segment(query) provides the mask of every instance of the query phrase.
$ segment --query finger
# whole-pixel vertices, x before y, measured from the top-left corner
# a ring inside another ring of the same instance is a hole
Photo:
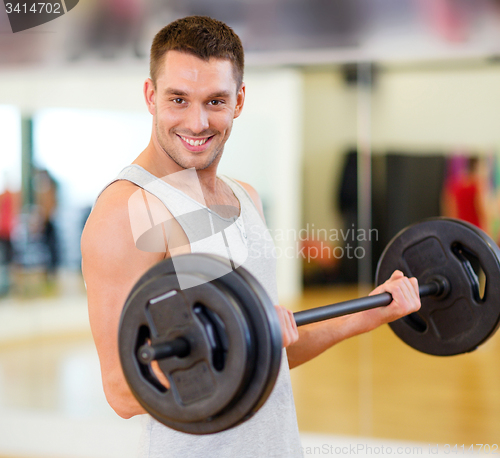
[[[411,279],[409,278],[405,278],[405,289],[406,297],[410,300],[414,302],[418,302],[420,301],[420,297],[418,289],[418,282],[415,278]]]
[[[373,293],[379,293],[386,292],[391,294],[393,300],[390,305],[395,306],[402,311],[410,311],[416,307],[414,305],[418,299],[414,295],[413,288],[408,278],[403,275],[401,271],[395,271],[389,280],[388,280],[377,288]]]
[[[275,306],[276,311],[279,319],[282,335],[286,328],[286,324],[281,307],[277,306]]]
[[[279,306],[275,306],[279,317],[282,333],[283,347],[287,347],[292,344],[298,340],[298,331],[295,320],[291,311]]]
[[[396,270],[392,275],[390,279],[385,283],[388,288],[395,291],[399,288],[403,296],[406,300],[414,300],[419,297],[418,290],[418,285],[416,289],[410,280],[410,279],[403,274],[403,272]]]
[[[414,301],[418,299],[418,294],[416,294],[412,285],[408,277],[402,276],[398,277],[394,284],[394,288],[399,288],[404,300],[409,301]]]
[[[287,325],[287,329],[294,331],[296,328],[296,324],[291,311],[287,309],[285,309],[284,312],[285,318]]]
[[[285,323],[285,327],[284,346],[288,346],[292,344],[295,340],[295,335],[294,324],[292,324],[291,314],[290,310],[282,309],[283,316]]]
[[[401,310],[403,312],[411,313],[419,308],[420,300],[418,295],[409,278],[405,277],[398,280],[389,286],[389,288],[394,300]]]
[[[276,311],[279,319],[280,325],[283,344],[284,347],[287,346],[287,339],[288,341],[287,332],[287,325],[286,320],[283,313],[283,309],[279,306],[275,306]]]
[[[413,301],[416,299],[413,289],[409,280],[407,277],[404,277],[399,280],[398,284],[399,290],[403,296],[404,300],[408,302]]]
[[[290,327],[288,328],[291,330],[292,338],[292,343],[296,342],[298,340],[299,334],[296,322],[292,311],[286,309]]]
[[[395,270],[392,274],[389,280],[395,280],[399,278],[403,278],[405,276],[403,272],[399,270]]]
[[[395,270],[392,274],[391,277],[377,287],[372,291],[369,293],[369,297],[370,296],[378,294],[385,292],[389,292],[388,287],[391,283],[399,279],[404,277],[404,276],[403,272],[399,270]]]
[[[418,283],[418,279],[414,277],[413,277],[409,279],[411,286],[416,298],[416,307],[415,311],[419,310],[421,306],[421,300]]]
[[[393,300],[399,303],[407,302],[412,300],[411,293],[409,288],[406,282],[407,278],[398,278],[398,280],[388,283],[387,288],[388,292],[390,292],[393,297]]]
[[[420,298],[419,287],[419,283],[417,278],[413,277],[409,279],[411,283],[416,295]]]

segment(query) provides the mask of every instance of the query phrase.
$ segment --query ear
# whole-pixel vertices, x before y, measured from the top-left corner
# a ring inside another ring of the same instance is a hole
[[[150,78],[147,78],[144,84],[144,95],[147,107],[150,114],[155,115],[155,106],[156,90],[155,86],[153,82]]]
[[[241,113],[244,105],[245,97],[245,92],[246,90],[245,83],[243,82],[237,94],[236,106],[235,107],[234,118],[237,118]]]

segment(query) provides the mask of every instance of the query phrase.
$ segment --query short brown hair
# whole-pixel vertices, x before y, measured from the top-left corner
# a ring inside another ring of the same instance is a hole
[[[173,50],[190,53],[204,60],[215,58],[227,59],[232,62],[234,76],[239,90],[243,81],[244,61],[244,53],[242,44],[240,39],[232,29],[224,23],[215,19],[204,16],[191,16],[176,20],[163,28],[156,35],[151,46],[150,65],[150,76],[155,86],[160,67],[167,52]]]

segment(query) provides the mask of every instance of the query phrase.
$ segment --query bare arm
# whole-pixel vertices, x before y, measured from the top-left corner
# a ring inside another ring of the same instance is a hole
[[[81,241],[83,273],[87,288],[90,325],[100,361],[104,392],[111,407],[123,418],[128,418],[145,412],[129,390],[121,368],[118,352],[118,329],[121,312],[129,291],[145,271],[164,257],[165,253],[153,253],[142,251],[136,248],[132,233],[128,207],[128,199],[138,188],[127,182],[118,182],[106,189],[99,199],[86,224]]]
[[[383,324],[393,321],[416,311],[420,308],[420,301],[418,291],[418,281],[414,278],[410,279],[404,276],[402,272],[396,270],[389,280],[375,289],[371,294],[386,292],[392,293],[393,301],[390,305],[317,323],[306,325],[299,328],[299,339],[287,349],[288,360],[291,369],[315,357],[334,345],[346,339],[372,330]]]

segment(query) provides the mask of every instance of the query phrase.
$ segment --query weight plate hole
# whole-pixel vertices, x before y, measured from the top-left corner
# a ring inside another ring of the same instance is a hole
[[[417,312],[415,312],[403,318],[404,321],[413,329],[417,332],[422,334],[427,331],[428,327],[427,324]]]
[[[225,365],[228,348],[228,339],[227,334],[223,320],[213,311],[200,303],[196,303],[193,307],[193,311],[204,327],[206,335],[208,339],[211,350],[212,362],[213,367],[219,372],[223,370]]]
[[[478,302],[485,302],[486,282],[486,275],[481,265],[478,257],[460,243],[456,242],[452,244],[451,249],[454,254],[461,263],[467,276],[468,276],[474,299]]]

